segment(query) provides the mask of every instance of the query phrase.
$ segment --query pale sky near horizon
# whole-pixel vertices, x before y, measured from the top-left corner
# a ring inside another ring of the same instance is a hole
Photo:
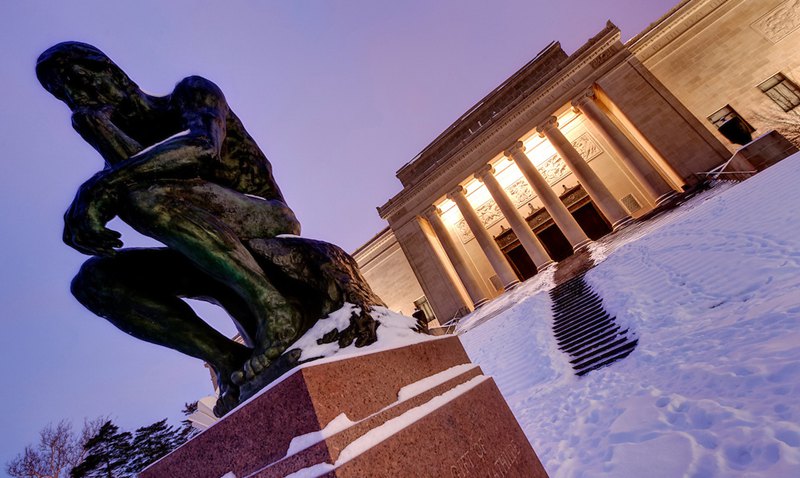
[[[69,282],[85,257],[61,243],[62,215],[80,184],[103,166],[100,157],[71,129],[68,108],[41,89],[33,73],[37,55],[58,41],[75,40],[92,43],[110,55],[145,91],[166,95],[182,77],[197,73],[219,84],[233,109],[272,162],[277,181],[303,225],[303,236],[329,241],[352,251],[386,226],[374,210],[402,188],[393,174],[466,110],[555,39],[570,54],[611,20],[619,26],[626,41],[671,8],[678,0],[544,0],[352,1],[142,1],[134,3],[100,1],[56,2],[11,0],[0,3],[0,90],[4,93],[0,132],[2,263],[0,361],[7,371],[0,396],[3,415],[0,436],[0,476],[4,475],[4,463],[32,442],[45,424],[67,418],[79,424],[84,417],[112,415],[121,426],[131,430],[168,416],[176,421],[183,404],[211,392],[208,373],[198,361],[130,338],[80,306],[69,294]],[[126,246],[150,244],[123,227]],[[217,312],[211,322],[226,332],[234,330]]]

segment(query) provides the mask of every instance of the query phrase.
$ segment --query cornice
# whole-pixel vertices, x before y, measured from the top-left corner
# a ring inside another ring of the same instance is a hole
[[[454,150],[434,168],[425,172],[425,178],[409,187],[405,188],[377,210],[380,216],[392,222],[410,211],[402,211],[409,199],[419,195],[430,194],[430,190],[452,189],[457,183],[450,178],[453,168],[464,169],[475,155],[489,157],[501,152],[518,138],[509,138],[507,133],[515,131],[525,124],[537,118],[541,122],[553,113],[551,109],[562,105],[552,106],[554,102],[586,78],[575,79],[589,65],[597,69],[625,50],[620,41],[620,30],[609,22],[604,30],[599,33],[566,59],[556,74],[534,90],[527,98],[494,122],[489,128],[460,147]]]
[[[380,252],[392,246],[391,242],[397,242],[393,232],[391,228],[388,226],[381,231],[353,252],[351,255],[358,263],[359,258],[363,258],[367,259],[377,251]]]
[[[568,56],[561,48],[559,42],[552,42],[523,67],[508,78],[473,106],[440,134],[413,159],[401,167],[395,174],[405,188],[411,186],[429,170],[435,167],[454,150],[492,124],[495,120],[522,100],[526,93],[532,91],[557,72]]]
[[[739,0],[686,0],[672,9],[642,32],[627,42],[626,45],[639,60],[643,62],[651,58],[665,47],[680,37],[690,29],[705,19],[725,3],[739,3]]]

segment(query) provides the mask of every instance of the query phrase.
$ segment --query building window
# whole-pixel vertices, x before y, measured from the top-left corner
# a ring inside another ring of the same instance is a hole
[[[791,110],[800,105],[800,90],[797,85],[780,73],[779,73],[760,84],[758,88],[770,98],[786,112]]]
[[[727,105],[708,117],[709,121],[714,124],[721,134],[730,141],[735,144],[743,145],[752,141],[752,132],[756,130],[729,105]]]
[[[434,313],[426,297],[424,296],[414,302],[415,312],[411,315],[418,319],[420,318],[424,318],[426,322],[429,322],[435,318]],[[420,313],[421,317],[417,315]]]

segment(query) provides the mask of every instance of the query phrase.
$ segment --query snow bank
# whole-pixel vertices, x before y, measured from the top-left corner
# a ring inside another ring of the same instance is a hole
[[[578,379],[572,375],[566,356],[557,350],[550,329],[552,319],[548,294],[540,291],[523,300],[501,297],[508,310],[462,334],[462,342],[473,360],[494,377],[551,477],[637,476],[658,477],[800,476],[800,280],[800,170],[800,155],[795,155],[739,185],[723,184],[671,212],[593,245],[592,254],[598,264],[585,278],[603,296],[606,309],[638,332],[639,345],[627,359]]]

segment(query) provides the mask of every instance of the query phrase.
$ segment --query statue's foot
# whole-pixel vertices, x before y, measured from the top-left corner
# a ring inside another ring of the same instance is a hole
[[[283,341],[275,341],[263,350],[254,352],[250,359],[245,362],[241,370],[231,373],[231,381],[236,385],[241,385],[251,380],[271,365],[273,361],[281,355],[289,346]]]
[[[216,417],[221,417],[237,406],[238,406],[240,397],[240,388],[230,380],[230,374],[223,375],[220,372],[217,376],[219,391],[219,396],[213,410]]]

